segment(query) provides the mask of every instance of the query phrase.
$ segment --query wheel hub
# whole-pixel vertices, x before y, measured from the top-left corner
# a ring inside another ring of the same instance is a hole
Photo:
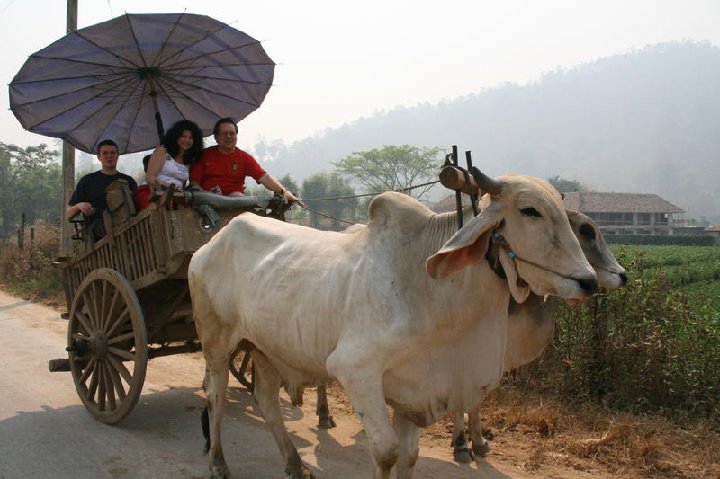
[[[104,357],[107,353],[107,348],[108,344],[107,337],[103,331],[95,331],[90,337],[90,347],[93,357],[98,358]]]

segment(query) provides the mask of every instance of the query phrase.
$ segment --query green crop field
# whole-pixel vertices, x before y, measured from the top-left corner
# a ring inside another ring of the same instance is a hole
[[[714,307],[716,311],[720,311],[720,246],[669,246],[647,245],[615,245],[610,248],[621,263],[626,268],[630,281],[641,277],[646,279],[659,273],[665,276],[669,285],[687,294],[691,303],[699,307],[710,305]]]
[[[611,245],[611,249],[628,274],[628,284],[623,288],[610,292],[604,292],[579,306],[560,305],[556,318],[556,332],[553,345],[534,369],[529,369],[535,382],[528,382],[535,389],[544,388],[567,397],[593,399],[621,409],[661,412],[670,415],[685,415],[720,420],[720,284],[720,246]]]

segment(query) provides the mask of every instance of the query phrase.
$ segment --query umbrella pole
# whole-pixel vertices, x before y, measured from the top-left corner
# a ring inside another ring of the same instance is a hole
[[[147,78],[149,85],[150,89],[149,94],[152,100],[155,112],[156,127],[160,144],[162,143],[164,135],[164,127],[162,121],[161,115],[159,111],[157,97],[157,91],[155,87],[154,77],[152,74],[148,74]]]

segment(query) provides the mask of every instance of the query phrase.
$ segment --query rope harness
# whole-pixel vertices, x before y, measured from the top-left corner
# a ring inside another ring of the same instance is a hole
[[[380,192],[377,192],[355,195],[331,197],[303,198],[304,202],[315,201],[327,201],[351,199],[364,197],[375,196],[385,192],[384,190]],[[310,207],[306,204],[305,209],[326,218],[341,222],[350,225],[361,224],[363,223],[357,223],[332,216]],[[419,188],[433,185],[439,182],[439,180],[428,182],[396,190],[387,190],[390,191],[394,191],[404,193]]]

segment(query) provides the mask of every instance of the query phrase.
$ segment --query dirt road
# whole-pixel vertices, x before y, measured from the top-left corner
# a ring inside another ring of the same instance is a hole
[[[55,310],[26,302],[0,291],[0,350],[2,354],[0,373],[0,479],[23,478],[207,478],[207,458],[201,454],[203,442],[199,419],[204,400],[201,388],[203,361],[199,355],[183,355],[155,359],[150,363],[141,399],[133,412],[118,425],[110,426],[95,421],[85,410],[76,394],[70,373],[48,373],[47,360],[64,356],[66,324]],[[334,413],[339,427],[330,431],[317,430],[313,394],[308,393],[304,408],[295,408],[284,400],[284,412],[294,442],[304,460],[320,478],[371,478],[370,459],[360,422],[351,415]],[[259,479],[283,477],[283,465],[278,451],[250,396],[238,385],[230,390],[228,414],[224,422],[225,455],[234,477]],[[416,478],[525,478],[526,474],[489,460],[470,465],[456,465],[448,447],[433,447],[423,447],[416,469]]]

